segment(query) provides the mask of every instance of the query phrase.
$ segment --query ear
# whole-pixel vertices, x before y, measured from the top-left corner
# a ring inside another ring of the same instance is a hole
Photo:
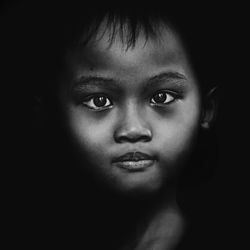
[[[205,97],[205,99],[203,103],[203,107],[201,121],[201,127],[205,129],[209,129],[212,125],[216,119],[218,108],[218,87],[216,86],[211,89]]]

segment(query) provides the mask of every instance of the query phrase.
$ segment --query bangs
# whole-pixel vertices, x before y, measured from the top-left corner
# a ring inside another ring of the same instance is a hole
[[[114,43],[115,38],[119,38],[123,45],[128,49],[135,46],[139,35],[143,35],[146,43],[149,38],[154,39],[159,39],[160,37],[162,28],[167,28],[170,24],[169,20],[166,20],[165,16],[155,10],[149,12],[147,9],[136,14],[134,11],[126,9],[124,10],[112,8],[113,9],[106,9],[92,10],[88,7],[88,14],[83,16],[79,15],[80,19],[72,21],[66,25],[64,30],[66,43],[71,47],[86,46],[90,41],[97,40],[101,40],[104,34],[108,35],[108,42],[110,47]],[[67,40],[71,37],[71,41]]]
[[[97,41],[105,36],[110,47],[118,37],[125,49],[133,48],[139,40],[141,36],[145,37],[145,43],[150,39],[165,42],[163,38],[163,29],[169,29],[177,34],[185,49],[189,57],[202,89],[205,93],[216,83],[222,82],[221,76],[223,76],[221,65],[224,55],[228,53],[225,49],[226,40],[222,39],[222,34],[227,39],[223,32],[227,26],[221,20],[220,12],[211,7],[210,9],[206,7],[206,11],[201,8],[181,8],[176,4],[159,5],[153,4],[146,6],[135,6],[131,5],[109,6],[105,3],[105,6],[92,6],[84,6],[71,3],[63,4],[59,6],[47,5],[39,6],[39,11],[33,11],[31,17],[27,15],[27,22],[19,29],[20,37],[24,37],[23,32],[26,30],[25,36],[29,42],[21,45],[27,47],[27,51],[33,51],[39,52],[40,62],[47,65],[46,69],[49,75],[56,78],[64,71],[65,63],[65,56],[70,50],[87,45],[91,41]],[[31,53],[31,61],[36,60],[35,53]],[[43,86],[48,77],[44,76],[45,80],[41,80]],[[54,86],[54,81],[52,78],[50,86]],[[13,42],[16,39],[13,32]]]
[[[156,22],[152,20],[135,20],[127,18],[120,16],[112,15],[108,14],[105,18],[95,25],[91,26],[87,33],[81,37],[80,41],[80,45],[87,45],[89,41],[93,40],[100,40],[106,34],[108,34],[108,42],[110,47],[118,36],[123,46],[124,46],[128,49],[135,46],[137,40],[139,35],[143,35],[145,38],[145,43],[149,37],[154,39],[159,38],[160,34],[159,29],[159,25],[156,25]]]

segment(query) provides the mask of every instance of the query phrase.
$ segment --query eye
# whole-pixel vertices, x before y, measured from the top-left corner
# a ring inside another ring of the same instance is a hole
[[[111,101],[107,96],[103,95],[96,95],[89,98],[88,99],[88,100],[82,102],[82,104],[86,106],[91,109],[97,110],[101,110],[109,108],[113,105]]]
[[[158,92],[151,98],[150,102],[153,104],[168,104],[174,101],[175,101],[176,97],[174,93],[164,92],[166,91],[160,91],[162,92]]]

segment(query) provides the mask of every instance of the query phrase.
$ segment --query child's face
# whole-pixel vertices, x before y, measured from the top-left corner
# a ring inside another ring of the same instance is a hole
[[[116,190],[128,193],[151,193],[158,190],[178,172],[190,153],[200,121],[200,94],[197,82],[186,53],[177,35],[169,30],[163,29],[161,38],[157,40],[150,39],[146,42],[144,35],[140,35],[134,48],[124,48],[118,36],[110,47],[107,33],[100,39],[89,43],[86,47],[69,52],[67,64],[69,70],[67,79],[62,86],[61,96],[63,110],[65,111],[65,121],[69,128],[70,134],[80,152],[88,161],[88,169],[102,181]],[[144,154],[134,154],[139,151]]]

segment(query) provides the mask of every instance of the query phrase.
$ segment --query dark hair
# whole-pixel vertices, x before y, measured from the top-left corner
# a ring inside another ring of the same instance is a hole
[[[66,16],[65,25],[63,26],[64,42],[64,47],[77,46],[83,46],[89,42],[96,34],[100,26],[104,20],[106,21],[105,28],[109,30],[110,39],[110,46],[117,34],[121,37],[121,41],[129,48],[134,46],[137,41],[138,36],[142,31],[147,38],[160,38],[162,26],[173,28],[181,38],[184,46],[187,50],[196,73],[200,82],[202,89],[206,91],[218,83],[215,78],[220,74],[218,74],[220,62],[220,41],[219,36],[221,29],[213,9],[207,9],[208,13],[201,10],[191,9],[181,9],[177,7],[178,4],[167,4],[163,5],[123,6],[99,6],[98,9],[91,7],[83,8],[84,15],[81,9],[76,10],[75,5],[72,12],[74,16]]]
[[[139,33],[144,32],[146,39],[146,43],[148,38],[158,39],[160,36],[160,29],[161,25],[174,29],[180,37],[190,57],[192,65],[198,78],[203,96],[214,86],[220,84],[220,51],[221,41],[219,40],[220,26],[216,17],[216,13],[213,12],[213,8],[207,9],[208,13],[191,8],[187,9],[183,9],[177,8],[177,4],[169,4],[168,8],[163,5],[153,6],[133,6],[133,9],[129,6],[102,5],[97,8],[92,5],[85,6],[69,4],[61,7],[57,15],[57,20],[52,21],[48,18],[47,22],[49,27],[46,32],[50,31],[54,38],[56,48],[53,53],[57,67],[53,63],[52,73],[56,78],[55,69],[57,69],[60,75],[63,65],[67,51],[78,46],[85,46],[91,39],[95,39],[99,28],[104,20],[110,36],[110,44],[111,46],[116,35],[119,35],[125,46],[128,48],[135,46]],[[218,149],[217,144],[216,125],[208,132],[201,130],[196,149],[188,167],[183,170],[180,193],[184,192],[183,198],[188,198],[185,192],[187,186],[194,187],[210,180],[213,178],[218,158]],[[57,93],[57,87],[55,83],[57,79],[52,77],[53,82],[50,83],[50,88],[55,88],[50,93]],[[50,105],[49,108],[54,120],[57,113]],[[53,19],[55,12],[52,8],[49,16]],[[50,102],[54,102],[56,99],[53,95]],[[44,88],[47,101],[47,88]],[[62,122],[56,122],[56,129],[58,129],[58,124]],[[71,150],[66,146],[68,153]],[[211,14],[213,14],[213,19],[211,18]]]
[[[131,6],[127,5],[117,5],[105,3],[96,8],[95,2],[91,5],[83,6],[74,4],[62,6],[59,17],[56,23],[58,33],[60,32],[58,44],[59,46],[60,55],[64,56],[68,49],[84,46],[92,39],[101,39],[102,33],[99,38],[96,36],[101,25],[105,22],[105,27],[108,31],[110,44],[111,46],[116,35],[120,36],[121,40],[127,48],[134,47],[141,31],[145,35],[146,39],[160,39],[162,26],[168,28],[173,29],[180,37],[184,46],[186,49],[198,80],[203,97],[213,86],[218,86],[221,82],[221,57],[223,42],[220,38],[222,25],[219,21],[220,17],[219,10],[216,11],[215,6],[196,6],[196,8],[189,6],[186,8],[179,8],[178,3],[168,3],[158,2],[154,5],[150,4],[136,5]],[[199,143],[198,154],[203,162],[203,168],[198,168],[200,162],[193,165],[193,171],[188,170],[186,179],[190,179],[190,172],[196,176],[204,175],[208,180],[213,174],[213,166],[216,164],[211,164],[217,157],[217,149],[215,145],[216,129],[212,128],[212,131],[205,133],[201,133],[203,144]],[[66,58],[59,56],[61,63]]]
[[[221,32],[223,28],[223,23],[219,22],[220,17],[214,6],[208,6],[198,8],[186,7],[180,8],[177,3],[171,3],[148,5],[145,3],[142,5],[108,5],[106,1],[103,5],[97,4],[94,0],[94,4],[89,4],[61,3],[59,6],[50,4],[42,4],[26,10],[25,17],[23,12],[18,14],[24,19],[19,35],[25,38],[24,46],[29,46],[28,49],[31,53],[25,56],[36,62],[38,57],[39,65],[47,65],[43,69],[43,74],[39,74],[36,85],[32,84],[31,87],[37,92],[46,96],[54,91],[57,76],[62,70],[65,53],[69,48],[85,44],[96,35],[96,33],[103,20],[107,20],[107,27],[110,32],[110,41],[111,45],[115,35],[119,34],[127,47],[134,46],[137,40],[138,34],[142,31],[148,37],[158,38],[160,34],[159,28],[162,24],[176,30],[187,50],[199,81],[202,90],[205,93],[215,85],[218,85],[221,81],[219,78],[221,69],[220,65],[223,58],[223,42],[221,38]],[[37,75],[36,67],[33,72]],[[33,54],[33,49],[37,52]]]
[[[225,23],[221,21],[220,10],[215,5],[205,6],[184,6],[180,8],[179,3],[151,4],[131,5],[126,1],[126,5],[109,5],[106,1],[102,6],[94,1],[91,5],[80,4],[66,2],[59,5],[46,2],[26,5],[24,4],[12,9],[4,20],[8,24],[5,29],[8,45],[2,46],[5,50],[6,55],[4,59],[6,64],[10,63],[10,71],[6,71],[12,87],[14,82],[19,83],[21,78],[22,91],[30,102],[30,107],[34,107],[31,97],[36,96],[43,100],[43,107],[50,115],[48,121],[49,126],[53,125],[50,121],[55,121],[55,129],[52,133],[58,129],[56,120],[58,115],[56,104],[57,84],[58,75],[62,72],[65,52],[72,47],[87,43],[96,33],[103,20],[107,20],[107,26],[110,30],[110,43],[117,32],[128,47],[135,45],[140,30],[145,33],[146,38],[157,38],[160,31],[158,25],[162,24],[174,28],[180,36],[189,54],[202,89],[205,94],[211,87],[222,83],[223,70],[222,63],[224,53],[223,46],[222,31]],[[210,147],[210,143],[206,143],[208,150],[204,150],[210,160],[214,147]],[[15,69],[16,75],[12,74],[12,61],[19,65]],[[28,120],[33,117],[31,110]]]
[[[31,96],[38,96],[42,101],[45,112],[49,113],[47,122],[51,137],[56,137],[54,132],[58,130],[58,126],[60,118],[57,108],[58,76],[62,72],[64,65],[65,54],[67,50],[76,46],[83,46],[94,38],[98,29],[104,20],[108,21],[106,27],[110,30],[110,44],[112,44],[113,39],[116,34],[120,35],[125,44],[128,48],[136,44],[139,32],[144,32],[146,38],[158,38],[160,30],[159,28],[162,24],[177,31],[181,38],[189,54],[203,93],[206,93],[212,86],[217,85],[222,82],[220,77],[222,74],[220,66],[223,54],[221,49],[222,43],[220,32],[223,24],[219,22],[218,10],[215,12],[214,6],[180,8],[177,3],[146,5],[141,6],[135,5],[131,6],[111,5],[105,3],[96,7],[95,2],[91,5],[87,5],[71,3],[61,3],[59,6],[46,3],[27,8],[21,10],[17,9],[15,14],[20,16],[20,23],[14,22],[15,29],[10,29],[14,36],[12,41],[16,47],[15,40],[16,36],[25,38],[19,40],[18,48],[23,50],[18,51],[25,60],[21,62],[20,74],[24,77],[26,86]],[[198,168],[191,171],[196,176],[202,172],[206,172],[212,175],[211,168],[214,164],[210,164],[214,159],[213,155],[216,155],[216,149],[213,145],[214,141],[211,136],[214,131],[208,133],[206,142],[199,150],[204,147],[203,154],[199,153],[200,157],[209,168]],[[61,140],[59,133],[58,132],[57,141]],[[206,157],[202,157],[205,151]],[[198,166],[197,163],[192,166]],[[186,179],[189,179],[190,173]]]
[[[110,28],[111,42],[117,32],[128,47],[135,45],[139,32],[143,31],[148,38],[157,38],[159,34],[159,23],[174,28],[180,36],[189,54],[203,92],[206,93],[212,86],[221,83],[221,66],[224,53],[221,32],[224,24],[220,20],[220,11],[212,6],[180,7],[178,2],[161,4],[156,3],[149,5],[130,5],[126,0],[126,5],[109,5],[105,2],[102,6],[94,2],[92,6],[70,2],[54,5],[50,3],[29,3],[18,6],[9,12],[9,17],[5,18],[7,24],[4,33],[7,42],[4,47],[5,62],[10,68],[5,72],[10,85],[16,87],[21,84],[21,92],[16,91],[18,96],[17,100],[23,101],[27,96],[29,108],[35,106],[32,97],[36,96],[42,99],[44,111],[49,113],[47,122],[48,126],[43,131],[35,129],[30,132],[31,125],[27,121],[33,120],[34,110],[29,111],[26,119],[21,112],[20,121],[26,120],[22,131],[25,136],[26,144],[19,154],[26,155],[28,159],[27,176],[32,185],[27,185],[32,197],[37,196],[37,206],[42,206],[41,211],[46,208],[48,213],[50,202],[56,203],[55,197],[61,197],[61,203],[65,196],[75,204],[79,193],[72,195],[67,187],[77,190],[75,178],[81,179],[72,167],[71,181],[68,166],[75,165],[69,155],[70,149],[63,137],[59,125],[60,118],[57,112],[56,102],[57,88],[56,82],[63,68],[65,52],[72,47],[86,44],[90,39],[94,37],[102,21],[106,18],[108,27]],[[188,211],[192,210],[191,202],[197,202],[197,193],[192,200],[185,192],[187,185],[191,186],[212,178],[216,165],[217,151],[215,139],[215,129],[207,133],[202,133],[201,140],[192,163],[183,173],[183,185],[180,191],[180,201]],[[13,61],[20,66],[15,69],[15,75],[12,71]],[[48,203],[40,205],[39,198]],[[36,187],[30,191],[30,186]],[[27,141],[28,132],[30,137]],[[64,159],[60,159],[63,154]],[[48,181],[45,185],[44,180]]]

